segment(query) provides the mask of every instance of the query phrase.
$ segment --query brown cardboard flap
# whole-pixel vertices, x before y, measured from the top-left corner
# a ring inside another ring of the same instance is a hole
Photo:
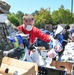
[[[15,59],[10,58],[8,57],[4,57],[2,61],[2,63],[14,66],[21,68],[20,67],[23,69],[28,69],[32,67],[33,66],[35,66],[35,70],[37,73],[38,69],[38,65],[35,63],[22,61]],[[1,66],[2,68],[2,65]]]
[[[52,61],[51,66],[55,66],[57,68],[55,69],[66,70],[69,72],[67,73],[71,75],[72,71],[72,63],[68,62],[64,62],[56,61]]]
[[[4,57],[1,64],[1,68],[0,71],[1,69],[0,74],[1,72],[5,73],[5,71],[8,67],[9,70],[7,75],[13,75],[14,72],[17,71],[20,73],[17,75],[32,75],[30,74],[35,75],[36,71],[38,71],[38,67],[36,63],[32,63],[18,60],[13,58],[5,57]],[[5,75],[4,73],[3,75]],[[2,70],[3,70],[3,71],[2,72]]]

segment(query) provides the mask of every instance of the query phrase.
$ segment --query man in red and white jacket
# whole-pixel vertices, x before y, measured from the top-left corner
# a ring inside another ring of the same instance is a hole
[[[32,15],[28,14],[26,15],[24,15],[23,18],[23,24],[17,27],[18,29],[19,30],[25,34],[29,34],[30,38],[30,43],[33,44],[36,38],[38,38],[46,42],[49,42],[54,40],[52,36],[45,34],[39,29],[35,27],[34,26],[34,19]]]
[[[54,38],[50,35],[45,34],[39,29],[34,26],[34,18],[31,14],[27,14],[23,16],[23,24],[17,27],[19,31],[23,32],[25,34],[29,34],[30,39],[29,37],[30,43],[31,44],[33,44],[36,38],[38,38],[46,42],[50,42],[50,41],[54,42]],[[53,58],[53,55],[52,56]]]

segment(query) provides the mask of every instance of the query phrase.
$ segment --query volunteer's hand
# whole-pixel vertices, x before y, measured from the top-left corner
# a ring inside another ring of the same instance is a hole
[[[5,51],[3,52],[4,56],[13,57],[11,58],[17,57],[18,59],[23,55],[21,54],[25,52],[21,49],[19,48],[15,48],[8,51]]]
[[[36,48],[35,47],[33,44],[31,44],[28,46],[28,50],[32,50]]]

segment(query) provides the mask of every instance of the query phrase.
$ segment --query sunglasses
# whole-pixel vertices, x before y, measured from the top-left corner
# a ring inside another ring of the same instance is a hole
[[[23,19],[27,22],[28,21],[31,21],[35,19],[33,18],[29,19]]]

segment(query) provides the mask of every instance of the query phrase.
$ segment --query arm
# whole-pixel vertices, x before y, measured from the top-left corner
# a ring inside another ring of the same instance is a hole
[[[54,39],[51,35],[45,34],[40,30],[38,29],[34,29],[36,30],[36,34],[38,35],[35,36],[42,40],[46,42],[54,41]]]

